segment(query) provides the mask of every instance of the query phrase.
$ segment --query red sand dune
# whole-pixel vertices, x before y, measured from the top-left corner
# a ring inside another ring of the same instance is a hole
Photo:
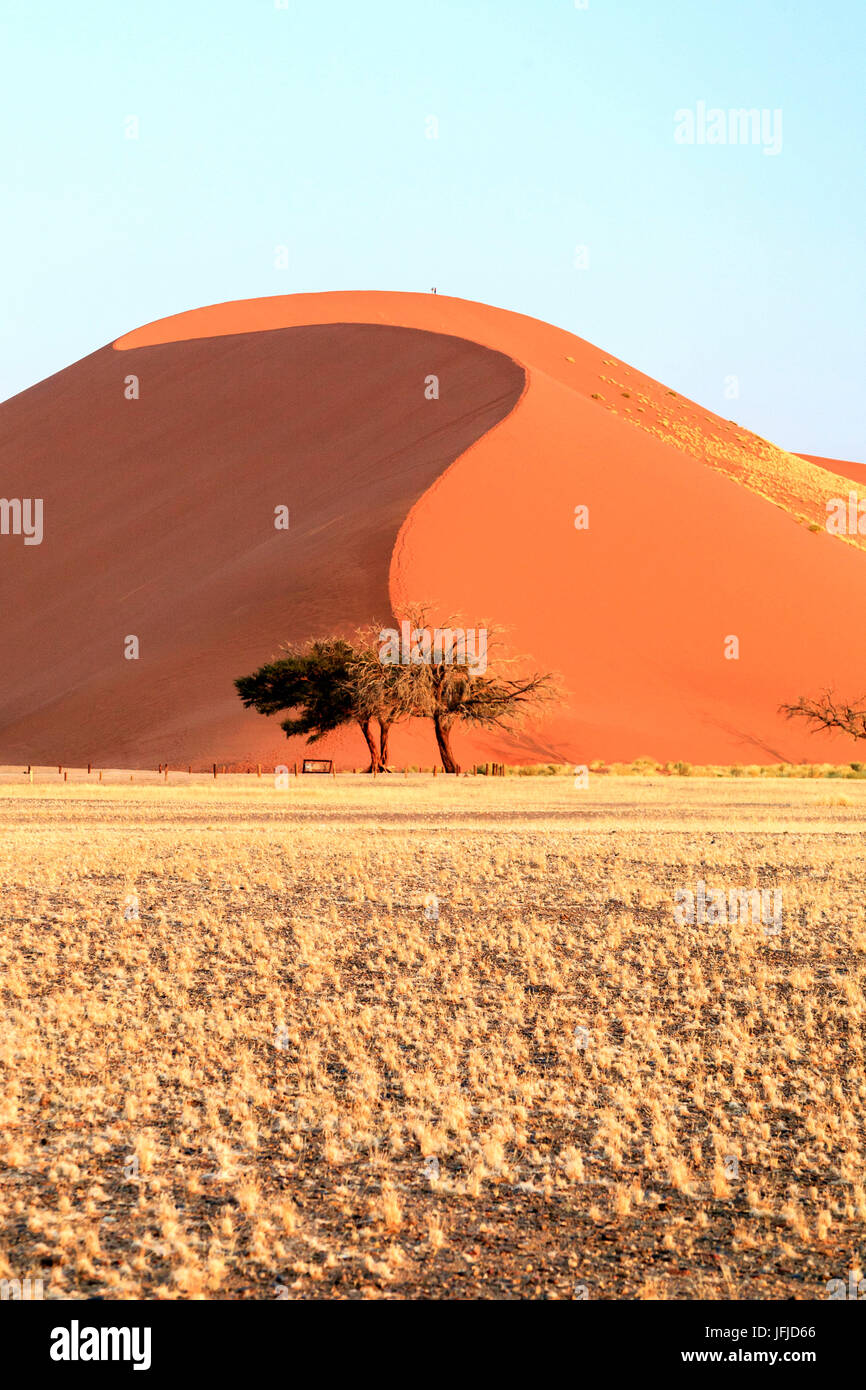
[[[140,329],[0,406],[0,452],[6,496],[45,498],[45,535],[41,547],[0,535],[0,646],[4,675],[0,714],[0,761],[139,766],[292,761],[306,748],[285,741],[277,724],[241,708],[231,681],[272,656],[280,642],[354,627],[408,601],[434,600],[440,614],[504,625],[512,648],[562,676],[569,698],[537,725],[512,736],[456,733],[460,760],[628,760],[640,756],[718,763],[856,759],[858,746],[779,719],[778,704],[830,684],[850,695],[866,690],[861,641],[866,613],[861,546],[819,531],[826,498],[846,493],[842,465],[790,455],[705,411],[569,333],[523,316],[443,296],[339,292],[248,301],[196,310]],[[394,733],[393,761],[434,762],[433,733],[425,724]],[[361,735],[350,731],[313,749],[347,767],[364,763]],[[273,529],[274,506],[290,507],[290,530]],[[123,659],[124,637],[139,636],[140,660]],[[124,379],[140,379],[140,400],[124,399]],[[425,378],[439,376],[440,399],[425,400]],[[739,637],[740,660],[724,659],[727,636]],[[573,526],[577,505],[589,507],[589,530]]]
[[[866,464],[845,460],[841,460],[803,454],[800,457],[836,474],[866,485]]]

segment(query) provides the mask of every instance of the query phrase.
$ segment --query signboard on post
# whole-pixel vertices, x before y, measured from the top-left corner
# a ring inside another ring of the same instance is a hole
[[[302,772],[306,773],[331,774],[333,770],[333,760],[321,759],[317,760],[313,759],[304,759],[302,766]]]

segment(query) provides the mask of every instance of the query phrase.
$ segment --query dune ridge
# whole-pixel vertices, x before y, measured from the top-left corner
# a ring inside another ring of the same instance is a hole
[[[309,322],[382,322],[450,333],[507,353],[522,364],[528,376],[537,368],[597,401],[600,407],[742,484],[758,495],[790,512],[797,521],[825,524],[825,503],[840,476],[857,479],[856,466],[840,460],[839,470],[833,470],[834,460],[785,451],[736,423],[698,405],[568,331],[513,312],[443,295],[338,291],[239,301],[207,306],[153,322],[114,341],[118,351],[157,343],[272,329]],[[862,548],[866,538],[855,537],[849,542]],[[571,373],[563,362],[579,370]]]

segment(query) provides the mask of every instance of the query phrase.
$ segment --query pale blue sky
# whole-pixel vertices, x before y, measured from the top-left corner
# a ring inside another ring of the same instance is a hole
[[[706,405],[789,448],[864,460],[866,149],[863,91],[866,9],[860,0],[591,0],[583,11],[570,0],[293,0],[282,10],[271,0],[88,0],[59,4],[4,0],[0,30],[4,205],[0,231],[7,322],[0,355],[0,399],[9,396],[142,323],[203,304],[260,295],[339,289],[429,290],[508,307],[567,328]],[[775,157],[758,146],[677,144],[674,112],[707,107],[781,109],[783,142]],[[125,139],[124,120],[139,117],[139,140]],[[725,379],[738,377],[739,399],[725,398]],[[288,268],[275,268],[277,245],[288,247]],[[588,268],[574,267],[578,245],[588,247]],[[430,115],[439,119],[439,139],[425,138]]]

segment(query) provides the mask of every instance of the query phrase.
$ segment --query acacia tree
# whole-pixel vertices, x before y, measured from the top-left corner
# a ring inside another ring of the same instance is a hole
[[[497,672],[491,673],[468,660],[455,619],[448,619],[449,626],[435,629],[441,636],[435,645],[430,643],[427,606],[416,606],[403,615],[410,632],[423,649],[404,662],[385,659],[378,641],[383,632],[376,624],[358,631],[353,642],[334,637],[283,647],[281,656],[235,683],[244,705],[267,715],[291,710],[281,726],[288,737],[305,736],[310,744],[348,723],[358,723],[370,753],[369,772],[387,770],[389,733],[395,723],[408,718],[430,718],[433,726],[444,772],[456,773],[457,765],[451,745],[451,731],[459,721],[486,729],[513,730],[525,712],[559,694],[551,674],[508,675],[504,671],[518,660],[500,655],[496,658]],[[379,748],[373,734],[374,721],[379,727]],[[485,662],[489,651],[489,628],[486,633]]]
[[[455,724],[461,721],[475,727],[513,731],[531,708],[553,697],[553,680],[551,675],[536,673],[520,678],[507,678],[489,675],[476,675],[464,668],[442,662],[429,668],[426,681],[422,678],[422,708],[426,707],[432,720],[443,769],[450,773],[456,772],[457,766],[451,743],[451,733]]]
[[[811,700],[801,696],[797,702],[780,706],[780,711],[788,718],[802,717],[816,730],[838,730],[857,740],[866,739],[866,696],[853,702],[837,698],[830,689]]]
[[[377,623],[356,632],[352,668],[352,677],[355,685],[359,705],[379,725],[378,771],[388,771],[389,737],[392,725],[413,715],[412,692],[402,674],[402,668],[382,662],[377,645],[378,635],[381,630]]]
[[[420,659],[385,665],[377,658],[379,666],[387,673],[388,691],[398,718],[419,717],[432,719],[443,771],[455,774],[457,766],[451,743],[451,734],[455,724],[461,721],[477,727],[512,731],[530,709],[556,697],[558,693],[554,678],[551,674],[505,675],[505,669],[519,664],[518,659],[500,654],[496,657],[496,673],[481,672],[466,657],[465,646],[455,634],[466,632],[455,618],[449,618],[445,626],[435,629],[441,634],[439,642],[432,645],[428,639]],[[427,605],[418,605],[407,610],[401,617],[408,623],[411,636],[431,632]],[[485,627],[487,642],[485,655],[489,657],[491,631],[496,645],[496,630]]]
[[[239,695],[245,706],[266,715],[287,711],[298,711],[280,723],[287,737],[305,736],[311,744],[349,723],[358,723],[370,753],[369,773],[379,768],[379,756],[371,728],[375,712],[372,703],[360,690],[357,678],[357,651],[343,638],[328,638],[299,645],[285,644],[282,655],[250,675],[234,681]]]

